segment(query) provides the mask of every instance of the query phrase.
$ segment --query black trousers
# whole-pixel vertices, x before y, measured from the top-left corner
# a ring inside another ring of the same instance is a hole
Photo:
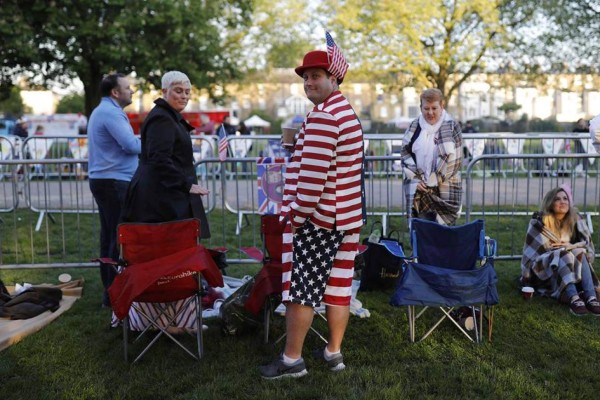
[[[117,261],[119,256],[117,242],[117,227],[121,220],[121,214],[129,182],[111,179],[89,179],[90,189],[98,207],[100,220],[100,258],[107,257]],[[108,288],[112,283],[116,275],[116,269],[110,264],[101,263],[100,268],[101,279],[104,287],[103,299],[102,299],[104,306],[110,306],[110,302],[107,291]]]

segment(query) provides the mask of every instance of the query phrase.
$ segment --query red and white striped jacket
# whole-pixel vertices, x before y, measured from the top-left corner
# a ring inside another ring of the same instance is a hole
[[[317,227],[328,230],[346,231],[363,225],[362,215],[361,179],[363,156],[363,134],[360,122],[349,102],[339,91],[334,91],[324,102],[314,107],[307,115],[299,133],[294,152],[285,172],[285,183],[281,213],[282,218],[289,217],[293,227],[301,227],[307,219]]]

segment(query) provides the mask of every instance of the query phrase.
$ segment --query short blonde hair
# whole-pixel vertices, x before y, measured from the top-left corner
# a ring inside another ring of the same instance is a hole
[[[444,105],[444,101],[445,101],[442,91],[436,88],[430,88],[432,89],[427,89],[423,91],[420,97],[421,104],[422,106],[423,101],[425,101],[429,103],[433,103],[434,102],[439,101],[442,106]]]
[[[178,71],[169,71],[164,74],[161,79],[161,83],[162,89],[166,89],[170,88],[174,84],[179,83],[186,84],[190,86],[192,85],[188,77],[185,73]]]

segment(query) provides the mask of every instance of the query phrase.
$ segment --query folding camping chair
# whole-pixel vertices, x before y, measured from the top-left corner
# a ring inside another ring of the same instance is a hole
[[[202,302],[203,288],[202,277],[211,287],[223,287],[223,277],[208,250],[199,244],[200,223],[195,219],[160,223],[123,223],[118,226],[118,241],[120,248],[120,272],[109,289],[112,307],[117,318],[122,321],[125,360],[128,361],[128,335],[131,317],[142,323],[145,327],[135,340],[139,340],[146,335],[156,334],[133,361],[137,362],[161,336],[168,337],[193,358],[199,360],[203,354],[202,319]],[[169,328],[176,327],[182,318],[193,318],[197,349],[193,351],[169,332]],[[175,310],[172,302],[177,302],[180,306]]]
[[[282,282],[282,238],[284,231],[285,225],[279,222],[279,215],[271,214],[261,215],[261,235],[263,243],[263,251],[253,248],[249,248],[241,249],[247,254],[258,261],[261,261],[263,265],[256,277],[254,286],[252,288],[245,306],[246,310],[256,314],[263,310],[264,343],[269,343],[269,338],[271,321],[275,310],[281,302]],[[313,327],[311,326],[311,331],[317,335],[320,339],[327,343],[327,339]],[[327,321],[325,316],[322,313],[315,310],[315,314],[325,321]],[[275,341],[275,345],[285,337],[285,333]]]
[[[491,342],[493,323],[493,306],[499,302],[496,286],[497,278],[493,264],[496,246],[495,241],[486,237],[483,220],[477,220],[461,226],[451,227],[420,219],[413,219],[411,226],[412,259],[408,260],[401,278],[390,302],[394,306],[408,306],[409,333],[411,342],[415,341],[416,322],[430,306],[438,308],[443,312],[441,316],[419,341],[423,340],[431,334],[445,319],[449,319],[471,341],[480,342],[482,338],[484,306],[487,306],[488,338]],[[473,318],[473,335],[458,321],[461,310],[468,310],[469,317]],[[418,306],[423,308],[416,313]]]

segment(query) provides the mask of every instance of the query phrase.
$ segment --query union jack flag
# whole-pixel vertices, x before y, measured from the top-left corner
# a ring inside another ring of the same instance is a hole
[[[344,56],[339,48],[335,43],[329,32],[325,31],[326,37],[328,59],[330,66],[328,71],[338,78],[342,80],[347,71],[349,66]]]
[[[227,133],[222,123],[218,131],[218,142],[219,160],[221,161],[225,161],[227,157],[228,142],[227,141]]]

